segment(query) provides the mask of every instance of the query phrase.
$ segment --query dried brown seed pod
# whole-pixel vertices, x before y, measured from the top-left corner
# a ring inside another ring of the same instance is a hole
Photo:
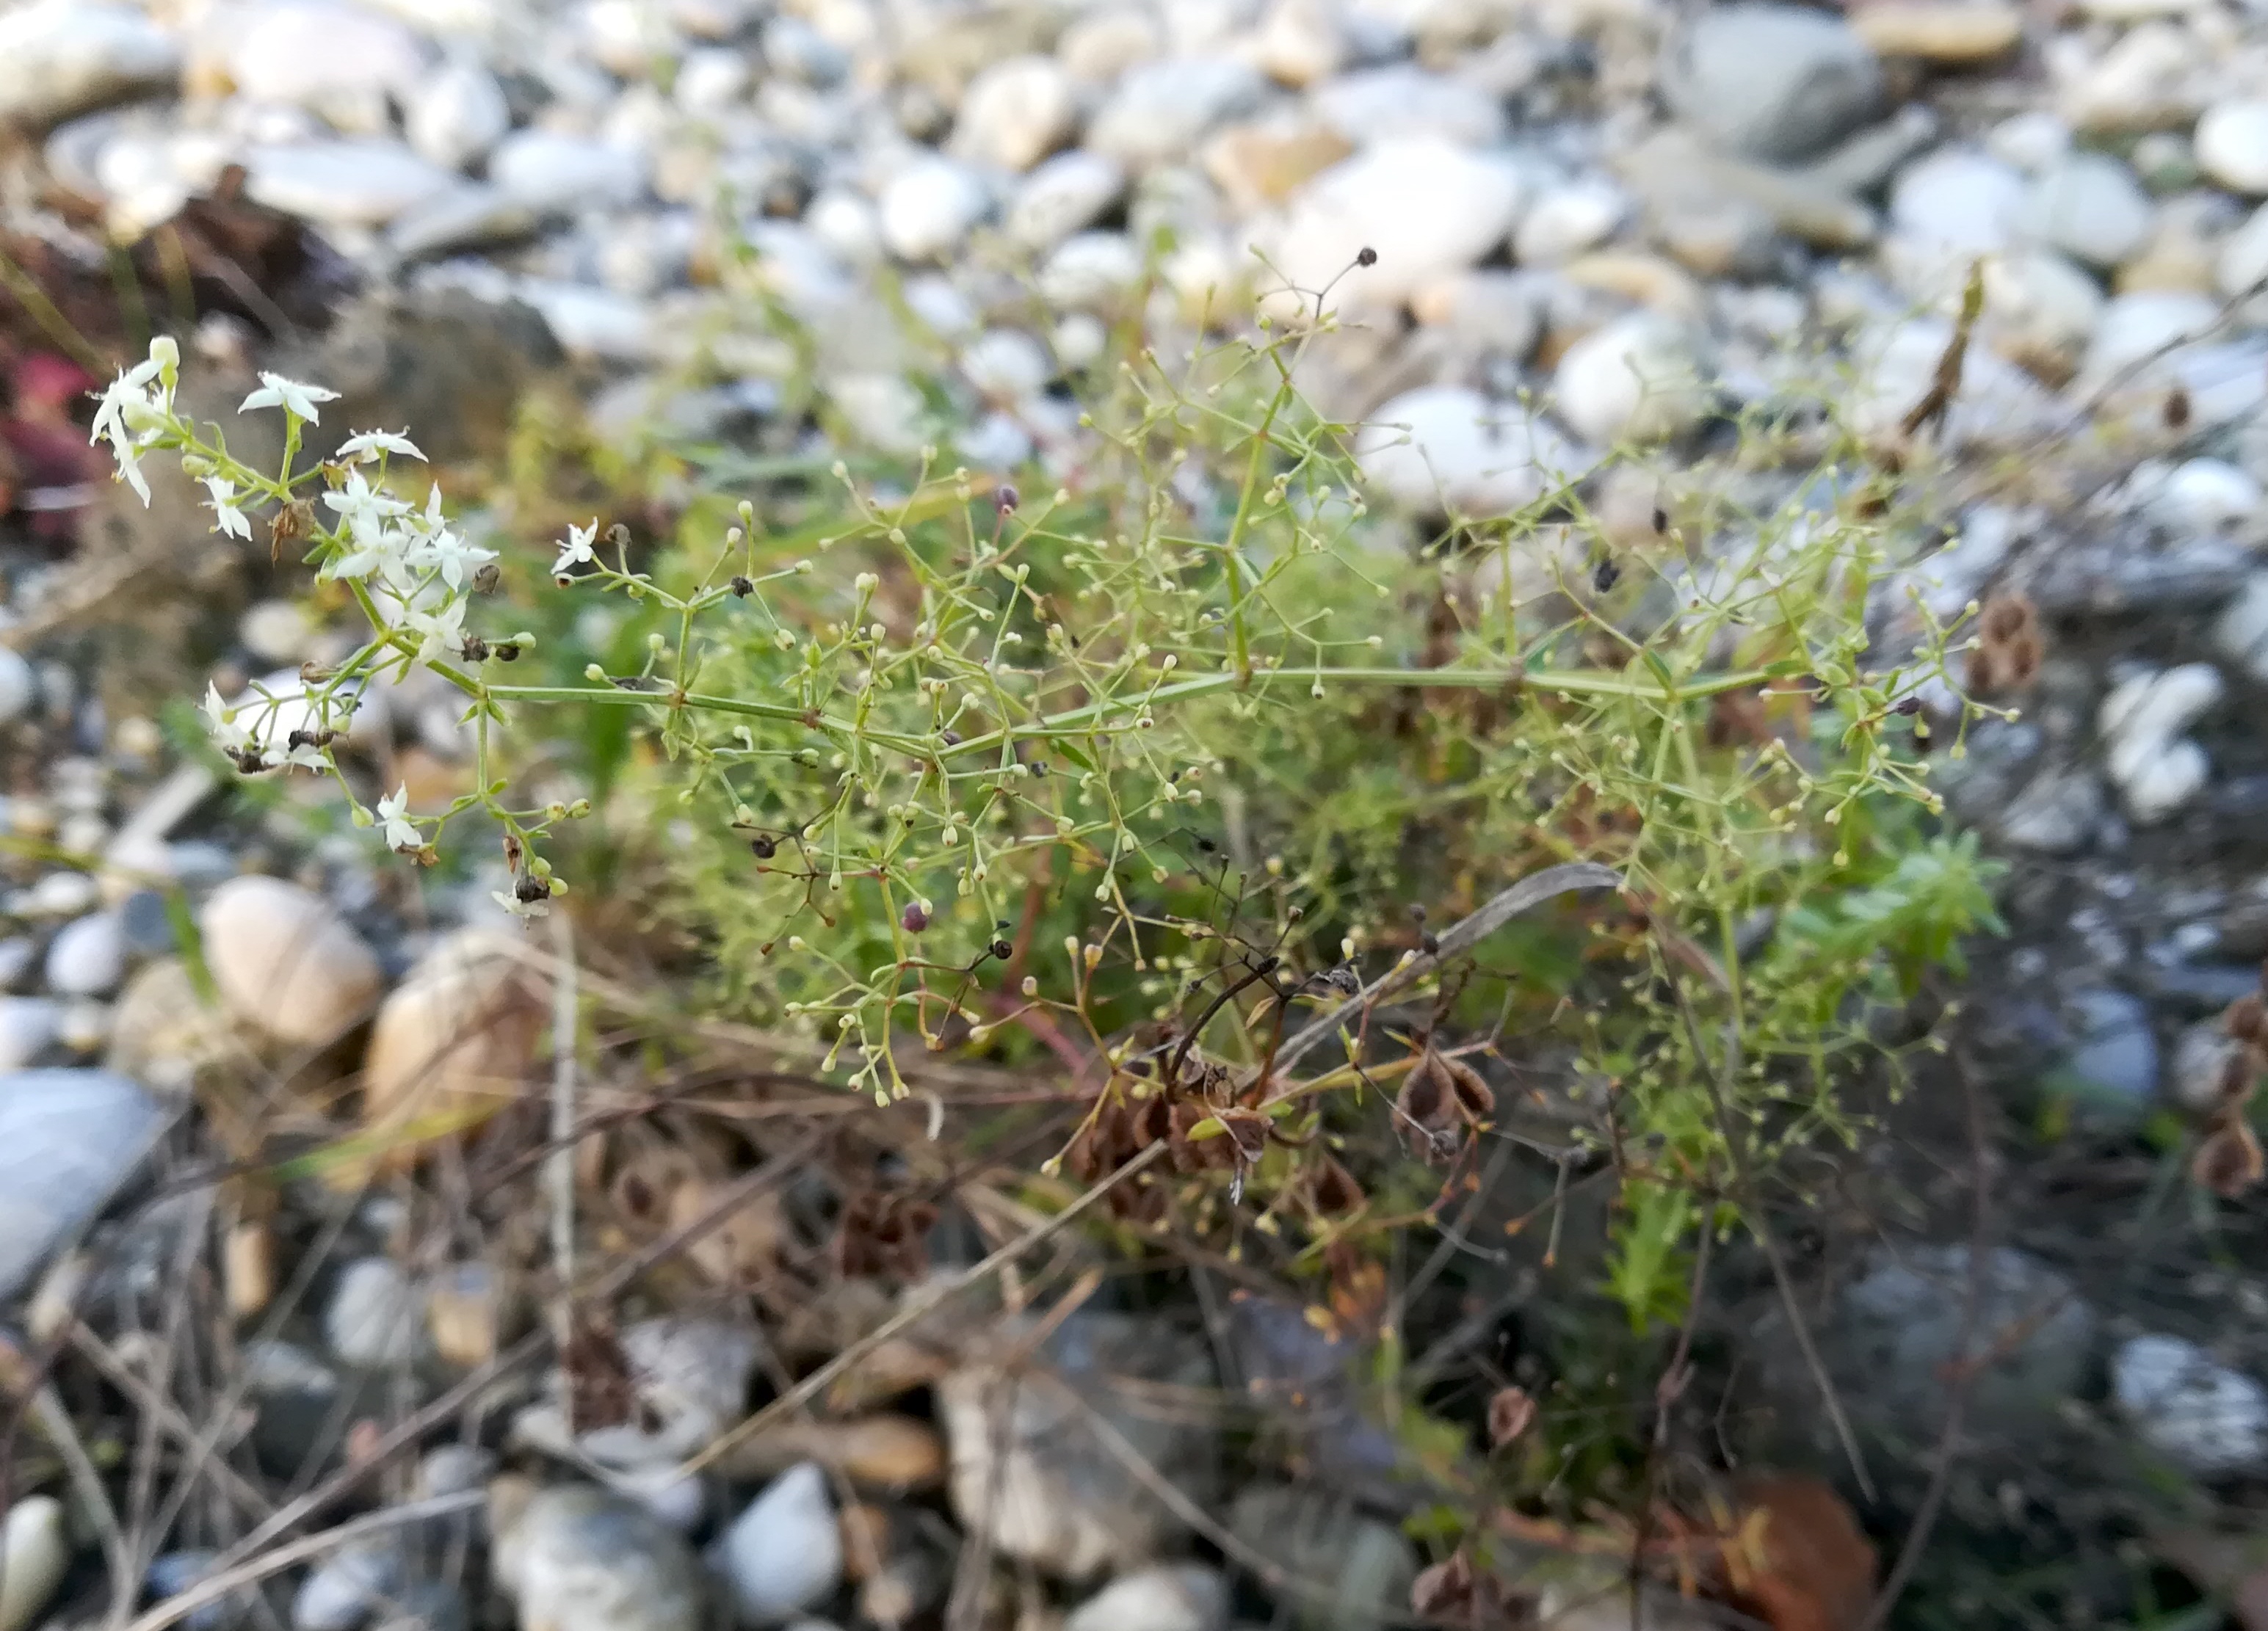
[[[1535,1401],[1524,1390],[1515,1386],[1506,1386],[1497,1391],[1490,1399],[1487,1413],[1487,1427],[1491,1448],[1500,1448],[1521,1437],[1534,1423],[1537,1412]]]
[[[1359,1211],[1367,1201],[1362,1188],[1340,1163],[1327,1155],[1316,1155],[1307,1174],[1308,1198],[1317,1213],[1324,1216],[1338,1216]]]
[[[2228,1106],[2216,1113],[2212,1128],[2192,1159],[2191,1176],[2198,1184],[2225,1199],[2235,1199],[2258,1183],[2264,1173],[2264,1156],[2258,1139],[2243,1116],[2241,1106]]]

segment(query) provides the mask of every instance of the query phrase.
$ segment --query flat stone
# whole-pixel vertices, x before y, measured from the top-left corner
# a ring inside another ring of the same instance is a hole
[[[234,1015],[266,1036],[297,1046],[318,1046],[334,1040],[369,1014],[383,989],[383,974],[376,955],[330,902],[285,880],[247,874],[224,884],[207,901],[199,917],[204,953],[223,1002]]]
[[[2192,137],[2198,166],[2211,179],[2237,192],[2255,195],[2268,194],[2268,98],[2216,102],[2200,117]]]
[[[1224,56],[1202,56],[1147,63],[1130,70],[1089,125],[1086,146],[1133,169],[1143,169],[1186,157],[1213,128],[1255,107],[1261,99],[1265,82],[1257,70],[1240,59]]]
[[[2022,38],[2023,13],[2014,5],[1967,3],[1962,0],[1940,4],[1928,0],[1887,0],[1852,8],[1848,15],[1851,25],[1860,39],[1882,56],[1900,56],[1947,64],[1968,65],[1996,59],[2013,49]]]
[[[86,0],[46,0],[0,15],[0,122],[33,130],[136,94],[167,87],[180,70],[180,53],[173,38],[135,8]]]
[[[1317,291],[1329,285],[1331,305],[1346,310],[1403,305],[1422,286],[1477,264],[1503,241],[1516,217],[1526,187],[1513,165],[1432,136],[1379,143],[1317,177],[1292,200],[1270,257],[1273,273],[1292,290]],[[1299,303],[1312,315],[1315,300],[1287,292],[1280,304]],[[1366,249],[1374,257],[1368,267],[1356,264]]]
[[[284,213],[327,225],[379,227],[453,188],[456,178],[396,142],[376,138],[319,141],[298,145],[254,148],[246,154],[247,197]]]
[[[12,1297],[30,1280],[50,1253],[96,1215],[140,1161],[166,1122],[166,1111],[139,1086],[122,1076],[92,1069],[24,1069],[0,1076],[0,1300]]]

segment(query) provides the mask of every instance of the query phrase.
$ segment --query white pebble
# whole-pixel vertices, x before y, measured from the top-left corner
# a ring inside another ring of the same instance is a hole
[[[334,1355],[358,1368],[375,1369],[402,1363],[416,1352],[421,1325],[421,1298],[401,1268],[387,1259],[373,1257],[358,1260],[343,1268],[324,1316],[324,1333]]]
[[[406,133],[412,149],[430,162],[451,170],[462,170],[489,152],[510,130],[510,114],[504,95],[494,75],[479,60],[468,55],[454,56],[417,87],[406,119]]]
[[[38,699],[38,682],[31,665],[20,653],[10,647],[0,647],[0,724],[11,722],[23,715]]]
[[[2119,1407],[2151,1445],[2190,1471],[2208,1474],[2234,1473],[2257,1466],[2268,1453],[2268,1393],[2255,1379],[2218,1363],[2196,1344],[2169,1335],[2146,1335],[2131,1340],[2119,1348],[2112,1363],[2114,1394]]]
[[[2268,684],[2268,572],[2253,573],[2215,623],[2213,639],[2218,650],[2255,680]]]
[[[1476,391],[1458,386],[1429,386],[1406,393],[1379,408],[1358,435],[1355,450],[1366,481],[1406,507],[1425,513],[1484,517],[1506,513],[1528,506],[1580,467],[1563,437],[1521,404],[1492,401]]]
[[[1600,445],[1622,441],[1654,442],[1670,439],[1693,426],[1705,409],[1707,396],[1700,378],[1700,360],[1690,333],[1680,323],[1655,312],[1637,312],[1623,318],[1584,337],[1568,349],[1554,375],[1553,390],[1559,417],[1580,435]]]
[[[19,1498],[8,1509],[4,1535],[0,1535],[0,1631],[22,1631],[37,1620],[68,1571],[71,1551],[63,1506],[52,1496],[41,1495]]]
[[[0,1071],[13,1071],[27,1065],[59,1036],[62,1019],[62,1007],[49,998],[11,995],[0,998]]]
[[[938,260],[955,250],[988,211],[990,202],[985,184],[970,168],[942,157],[929,155],[912,160],[890,180],[879,199],[882,240],[892,253],[908,261],[922,262]]]
[[[733,1524],[720,1541],[721,1554],[743,1625],[760,1627],[782,1623],[832,1593],[841,1581],[843,1561],[841,1539],[825,1472],[814,1462],[794,1466],[765,1488]]]
[[[2236,192],[2257,195],[2268,193],[2268,99],[2248,99],[2215,103],[2198,120],[2194,135],[2195,158],[2205,175]]]
[[[1229,1605],[1228,1585],[1218,1570],[1197,1564],[1160,1564],[1123,1573],[1071,1612],[1064,1623],[1064,1631],[1218,1631],[1227,1623]]]
[[[105,911],[78,918],[60,930],[49,946],[45,973],[50,988],[60,994],[75,996],[100,996],[113,991],[125,976],[127,948],[122,923],[115,915]]]

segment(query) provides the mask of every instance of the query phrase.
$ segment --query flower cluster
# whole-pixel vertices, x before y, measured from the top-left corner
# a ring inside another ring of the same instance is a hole
[[[371,682],[424,662],[469,692],[478,689],[453,665],[517,658],[525,637],[491,643],[466,628],[470,597],[492,581],[497,552],[474,544],[448,523],[438,486],[430,484],[422,507],[396,496],[387,481],[393,459],[425,460],[406,432],[362,430],[348,437],[329,459],[304,470],[292,469],[306,426],[320,424],[322,405],[338,400],[336,392],[265,371],[239,410],[279,409],[286,417],[284,469],[274,476],[247,467],[217,440],[207,441],[176,407],[179,347],[163,336],[152,342],[146,360],[122,372],[99,395],[91,440],[108,446],[121,479],[148,505],[152,495],[141,459],[157,448],[178,451],[185,472],[203,485],[215,533],[249,541],[255,511],[269,511],[275,537],[303,539],[321,577],[347,584],[373,631],[368,643],[345,662],[295,683],[269,682],[231,702],[210,685],[201,710],[215,746],[246,775],[295,768],[335,775],[334,744],[344,734]],[[409,813],[406,787],[354,813],[358,825],[378,827],[389,849],[429,864],[435,857],[427,827]],[[530,873],[517,884],[512,908],[531,916],[560,885],[545,873]],[[440,820],[473,804],[493,805],[492,797],[478,793],[460,800]]]

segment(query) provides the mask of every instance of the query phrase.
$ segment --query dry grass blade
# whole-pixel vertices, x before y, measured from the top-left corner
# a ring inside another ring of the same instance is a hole
[[[1960,311],[1947,346],[1937,363],[1931,386],[1902,422],[1901,433],[1909,438],[1945,416],[1962,381],[1967,348],[1984,303],[1984,262],[1980,260],[1972,263],[1964,289]]]
[[[1553,866],[1517,882],[1437,937],[1434,951],[1410,958],[1285,1040],[1274,1057],[1277,1069],[1287,1069],[1339,1028],[1346,1018],[1361,1013],[1385,995],[1410,984],[1447,960],[1468,951],[1514,918],[1561,894],[1594,888],[1621,888],[1621,875],[1600,863],[1578,862]]]

